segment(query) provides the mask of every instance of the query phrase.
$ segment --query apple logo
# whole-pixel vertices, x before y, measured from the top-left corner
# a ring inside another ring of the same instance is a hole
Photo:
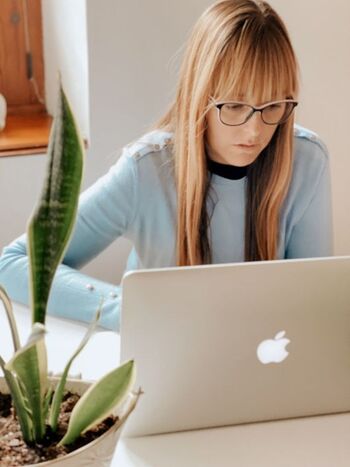
[[[286,359],[289,353],[285,348],[290,342],[290,340],[284,337],[286,333],[285,330],[277,333],[274,339],[269,339],[262,341],[259,345],[257,349],[257,355],[260,362],[264,364],[272,363],[279,363]]]

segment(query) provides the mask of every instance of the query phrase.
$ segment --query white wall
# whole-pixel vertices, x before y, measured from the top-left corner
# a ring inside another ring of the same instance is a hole
[[[86,25],[86,0],[42,0],[45,76],[46,100],[49,112],[53,114],[56,102],[58,79],[58,72],[60,72],[65,90],[72,105],[79,123],[82,136],[87,140],[89,136],[89,114],[88,67],[87,34]]]
[[[25,230],[26,226],[26,222],[33,210],[35,200],[38,198],[44,173],[46,158],[40,155],[35,156],[31,156],[0,158],[0,210],[1,216],[0,239],[0,249]]]
[[[302,74],[302,91],[297,115],[299,123],[316,131],[326,143],[330,151],[332,175],[335,240],[335,250],[338,255],[350,255],[350,187],[348,174],[350,173],[350,143],[348,138],[350,118],[350,88],[349,84],[350,74],[350,55],[349,51],[350,37],[350,4],[348,0],[335,0],[331,2],[327,0],[295,0],[291,2],[284,0],[271,0],[271,5],[275,7],[287,24],[299,61]]]
[[[146,0],[129,0],[125,2],[118,0],[73,0],[43,0],[45,27],[46,44],[47,88],[52,90],[57,62],[62,65],[64,80],[85,135],[89,135],[90,145],[87,157],[84,186],[90,185],[98,176],[102,175],[117,158],[123,145],[143,133],[152,122],[162,114],[174,91],[177,65],[181,55],[177,53],[183,44],[190,28],[197,17],[212,1],[208,0]],[[350,100],[348,82],[350,75],[350,54],[346,51],[350,40],[350,4],[345,0],[335,0],[331,3],[325,0],[295,0],[291,2],[284,0],[271,0],[271,3],[285,20],[290,31],[299,59],[303,76],[301,101],[297,116],[299,123],[316,130],[326,142],[331,152],[334,198],[336,244],[336,254],[350,254],[350,223],[349,208],[350,188],[346,177],[350,170],[349,144],[347,140],[348,105]],[[0,159],[0,211],[4,217],[0,234],[0,247],[22,232],[41,183],[45,157]],[[123,241],[118,241],[84,269],[110,282],[119,282],[129,245]],[[49,91],[49,102],[51,107],[54,92]],[[4,200],[4,193],[11,201]]]

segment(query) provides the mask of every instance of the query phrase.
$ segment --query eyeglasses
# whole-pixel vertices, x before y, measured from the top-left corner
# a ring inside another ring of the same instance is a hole
[[[268,125],[277,125],[286,121],[291,115],[294,109],[298,105],[298,101],[288,99],[270,102],[258,107],[255,107],[244,102],[235,101],[229,102],[215,102],[213,98],[209,97],[218,111],[219,120],[225,125],[232,126],[238,126],[247,122],[255,112],[260,112],[263,122]]]

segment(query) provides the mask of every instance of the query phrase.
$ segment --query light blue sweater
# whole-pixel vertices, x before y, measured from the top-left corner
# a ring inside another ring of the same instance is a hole
[[[116,164],[101,178],[81,195],[77,220],[72,239],[63,261],[56,274],[47,310],[51,314],[89,322],[95,313],[101,296],[105,297],[101,325],[114,330],[119,330],[120,287],[88,277],[77,270],[97,255],[120,235],[129,238],[134,246],[129,258],[127,269],[176,266],[176,195],[173,170],[171,134],[159,131],[149,133],[133,144],[126,147]],[[328,256],[333,254],[331,196],[328,151],[316,134],[300,127],[295,127],[295,149],[292,182],[281,213],[278,258],[292,258]],[[212,178],[211,197],[215,202],[210,224],[210,232],[213,263],[240,262],[244,260],[244,218],[246,177],[239,180],[230,180],[214,174]],[[4,249],[0,261],[0,282],[14,300],[28,304],[28,258],[26,254],[26,242],[24,234]]]

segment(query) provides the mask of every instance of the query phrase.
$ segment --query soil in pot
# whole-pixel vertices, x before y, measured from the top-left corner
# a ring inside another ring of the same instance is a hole
[[[14,411],[11,405],[11,397],[0,393],[0,467],[12,467],[21,466],[43,462],[61,457],[89,443],[100,436],[110,428],[116,421],[118,417],[112,416],[107,418],[92,430],[85,433],[75,442],[68,446],[57,446],[57,444],[63,436],[67,429],[69,418],[74,406],[79,399],[79,395],[68,392],[64,397],[64,402],[62,403],[57,432],[53,433],[48,431],[47,437],[39,444],[32,446],[26,445],[22,437],[19,424],[15,416]]]

